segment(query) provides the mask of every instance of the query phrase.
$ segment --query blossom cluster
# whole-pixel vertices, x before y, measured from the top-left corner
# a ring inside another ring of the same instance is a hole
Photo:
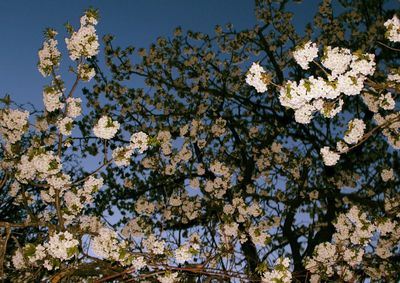
[[[386,36],[390,41],[395,42],[400,42],[400,22],[399,18],[395,15],[393,17],[385,22],[384,25],[387,29]]]
[[[22,250],[18,249],[13,256],[12,261],[15,268],[19,270],[27,268],[27,264],[37,266],[40,262],[46,269],[51,270],[59,267],[58,261],[63,261],[68,260],[77,255],[79,251],[79,241],[73,237],[75,236],[68,231],[55,233],[50,236],[48,241],[43,245],[39,244],[37,245],[29,243],[24,246]]]
[[[22,183],[26,183],[31,180],[38,178],[39,180],[43,180],[47,178],[60,172],[61,168],[61,163],[60,158],[49,151],[45,152],[32,148],[28,152],[21,157],[21,161],[17,167],[16,179]]]
[[[320,282],[321,279],[325,280],[337,274],[347,282],[354,282],[356,279],[356,274],[355,272],[362,262],[367,247],[371,242],[374,234],[377,228],[367,217],[366,213],[361,212],[357,206],[353,206],[346,214],[339,215],[335,224],[336,231],[333,236],[333,243],[324,242],[316,246],[312,258],[306,259],[306,268],[312,273],[311,282]]]
[[[119,241],[117,233],[109,228],[103,227],[98,232],[98,236],[95,236],[92,240],[91,248],[96,255],[110,260],[119,261],[123,264],[128,260],[129,255],[123,252],[126,248],[127,242],[123,241]]]
[[[102,116],[98,121],[96,125],[94,126],[93,131],[96,137],[107,140],[112,139],[120,128],[120,124],[116,121],[113,121],[110,117],[106,116]]]
[[[77,98],[69,97],[66,102],[67,102],[67,111],[66,113],[68,117],[75,118],[81,115],[82,109],[81,110],[81,105],[82,101],[81,98]]]
[[[295,110],[295,118],[298,123],[306,124],[311,122],[313,115],[316,111],[320,111],[325,117],[333,117],[342,110],[343,102],[341,94],[351,96],[359,94],[363,88],[366,76],[374,74],[375,69],[374,54],[361,54],[357,52],[352,54],[349,49],[328,46],[324,51],[321,63],[328,78],[310,76],[308,79],[302,79],[298,84],[294,81],[287,81],[285,85],[281,87],[279,99],[282,105]],[[296,50],[297,54],[308,53],[311,45],[310,41],[308,44],[301,49]],[[296,54],[295,59],[299,60],[298,63],[303,65],[309,61]],[[308,60],[312,57],[307,57]]]
[[[298,48],[293,52],[293,56],[296,62],[305,70],[309,69],[309,63],[313,61],[312,60],[318,56],[318,48],[316,44],[317,43],[311,43],[313,42],[309,41],[302,46]]]
[[[328,146],[324,146],[320,151],[321,155],[322,155],[323,161],[326,166],[332,166],[336,164],[340,158],[340,154],[339,154],[334,151],[330,150]]]
[[[82,57],[90,58],[98,54],[99,48],[98,37],[96,33],[95,26],[97,24],[97,20],[95,16],[91,13],[87,13],[83,16],[82,16],[80,21],[81,25],[79,30],[72,33],[70,38],[65,39],[68,51],[69,51],[71,60],[77,60]]]
[[[61,82],[59,78],[57,78],[53,81],[52,85],[50,85],[44,88],[43,93],[43,100],[46,111],[51,112],[53,112],[64,107],[64,103],[61,100],[63,93],[64,90],[61,86]]]
[[[148,135],[143,132],[137,132],[139,133],[135,133],[131,136],[129,145],[124,147],[117,147],[117,148],[113,150],[112,156],[114,161],[117,166],[128,166],[130,162],[131,157],[135,150],[138,150],[139,153],[142,153],[148,149],[149,143],[149,139]]]
[[[177,263],[181,263],[189,262],[193,257],[193,256],[197,254],[200,248],[199,244],[187,242],[183,245],[182,245],[174,251],[174,255]]]
[[[394,113],[384,116],[378,113],[373,116],[373,118],[377,125],[381,126],[387,124],[388,126],[383,128],[382,134],[386,137],[389,144],[395,149],[400,149],[400,124],[399,113]]]
[[[19,141],[28,128],[28,123],[29,111],[23,111],[8,109],[0,109],[0,134],[4,140],[12,144],[13,144]]]
[[[42,50],[41,48],[38,53],[39,59],[38,68],[40,72],[44,77],[49,76],[53,72],[55,67],[56,67],[60,64],[61,54],[57,47],[58,42],[54,38],[57,34],[57,32],[53,30],[48,30],[46,33],[48,38],[43,44]]]
[[[288,258],[283,258],[281,257],[276,260],[273,271],[267,272],[264,273],[261,281],[262,283],[275,282],[288,283],[292,282],[292,274],[289,269],[290,261]]]
[[[246,83],[253,87],[260,93],[267,91],[267,85],[265,82],[264,76],[266,72],[258,63],[253,63],[248,72],[246,78]]]
[[[344,137],[344,141],[349,144],[356,144],[362,137],[364,133],[364,131],[366,127],[364,122],[360,119],[354,119],[348,123],[348,129]]]

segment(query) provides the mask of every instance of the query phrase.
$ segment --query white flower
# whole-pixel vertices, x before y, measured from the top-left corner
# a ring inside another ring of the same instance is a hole
[[[352,55],[349,49],[337,47],[333,48],[329,46],[324,50],[324,56],[321,62],[323,66],[332,71],[332,76],[335,77],[344,73],[347,69],[349,65],[352,60]]]
[[[262,279],[262,283],[278,282],[283,283],[290,283],[292,278],[292,273],[288,270],[290,262],[288,258],[278,258],[275,264],[274,270],[270,272],[265,272],[263,275]]]
[[[86,14],[81,20],[81,26],[79,30],[72,33],[71,37],[65,39],[66,44],[69,51],[71,60],[76,60],[82,57],[90,58],[98,54],[99,48],[98,37],[94,26],[98,22],[94,19],[90,19]]]
[[[309,64],[312,60],[318,56],[318,48],[316,44],[311,42],[312,41],[308,41],[305,45],[300,48],[295,48],[297,49],[293,52],[293,56],[296,61],[302,68],[302,69],[306,70],[309,68]]]
[[[236,237],[238,234],[238,228],[239,224],[237,223],[232,223],[225,224],[221,226],[221,231],[223,235],[230,237]]]
[[[78,249],[79,241],[73,238],[73,235],[67,231],[63,232],[56,233],[50,237],[49,242],[44,244],[44,246],[50,256],[63,260],[67,260],[71,258],[78,253]]]
[[[89,67],[89,65],[87,64],[79,64],[78,68],[77,69],[79,77],[84,81],[90,81],[95,75],[96,74],[94,68]]]
[[[312,115],[315,110],[314,106],[309,104],[304,104],[303,106],[295,110],[295,118],[296,122],[303,124],[307,124],[311,122],[312,116]]]
[[[190,249],[190,245],[188,244],[184,244],[186,245],[183,245],[177,249],[176,249],[174,253],[175,257],[177,263],[181,263],[181,264],[191,260],[193,256]]]
[[[73,127],[73,119],[69,118],[70,117],[65,117],[57,122],[57,126],[59,130],[59,131],[62,135],[67,136],[71,135]]]
[[[357,54],[352,56],[352,61],[350,65],[351,70],[350,73],[353,73],[357,75],[362,75],[366,76],[371,75],[375,72],[375,65],[376,67],[375,59],[375,55],[366,53],[364,54],[359,54],[355,53]]]
[[[41,74],[45,77],[50,75],[54,67],[58,66],[60,61],[61,55],[61,54],[57,48],[58,41],[53,38],[49,38],[43,43],[43,47],[39,50],[38,54],[39,58],[38,69]],[[54,37],[57,33],[55,31],[50,31],[52,32]]]
[[[130,147],[117,147],[117,148],[113,150],[112,157],[114,161],[117,166],[128,166],[130,162],[130,159],[133,153],[133,149]]]
[[[134,267],[136,271],[137,271],[147,266],[147,264],[145,260],[144,261],[144,257],[140,256],[141,257],[138,257],[132,260],[132,267]]]
[[[340,154],[330,150],[329,147],[325,146],[327,147],[323,147],[320,151],[321,154],[325,165],[328,166],[332,166],[336,164],[340,158]]]
[[[28,128],[28,123],[29,111],[23,111],[8,109],[2,109],[0,112],[0,134],[4,139],[13,144],[20,140],[25,132]]]
[[[399,18],[395,15],[393,17],[385,22],[384,25],[387,29],[386,37],[391,41],[394,42],[400,42],[400,22]]]
[[[348,125],[348,131],[347,129],[346,134],[344,137],[344,141],[349,144],[356,144],[362,137],[364,133],[364,131],[366,127],[364,122],[360,119],[354,118],[356,119],[351,120]]]
[[[142,132],[140,132],[132,134],[130,141],[132,149],[138,149],[139,153],[142,153],[148,149],[148,143],[149,141],[148,136],[146,133]]]
[[[150,252],[154,254],[163,254],[164,252],[164,250],[165,240],[157,241],[154,235],[150,235],[148,238],[143,240],[143,246]]]
[[[56,86],[49,86],[44,89],[43,94],[43,100],[45,107],[46,111],[51,112],[52,112],[58,109],[62,109],[64,106],[64,102],[63,104],[60,100],[62,93]]]
[[[76,98],[71,97],[67,98],[67,116],[73,118],[75,118],[81,115],[81,105],[82,101],[81,98]]]
[[[112,121],[111,117],[103,116],[99,119],[93,130],[95,136],[104,139],[110,139],[114,137],[120,127],[120,124],[116,121]]]
[[[108,228],[101,228],[99,231],[97,236],[93,238],[91,247],[94,253],[98,256],[107,259],[120,260],[120,252],[121,244],[118,240],[118,236],[116,232]]]
[[[12,258],[12,262],[15,268],[19,270],[25,268],[26,266],[22,252],[20,249],[17,249],[15,253]]]
[[[162,276],[157,276],[157,280],[161,283],[173,283],[178,282],[178,273],[175,273],[167,272]]]
[[[385,110],[393,110],[395,107],[395,101],[393,98],[391,93],[390,92],[386,93],[386,94],[381,96],[378,101],[381,108]]]
[[[262,78],[265,71],[258,63],[253,63],[246,76],[246,83],[256,88],[257,92],[262,93],[266,91],[267,91],[267,86],[264,82]]]
[[[337,87],[338,91],[344,93],[345,95],[352,96],[360,94],[364,86],[364,83],[365,77],[361,76],[354,76],[354,75],[350,73],[346,73],[344,74],[339,76],[337,80]]]

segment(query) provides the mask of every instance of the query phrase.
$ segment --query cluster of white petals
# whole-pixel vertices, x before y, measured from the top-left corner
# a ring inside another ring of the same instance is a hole
[[[130,162],[132,154],[133,154],[133,150],[132,148],[128,146],[129,147],[118,147],[113,150],[112,155],[113,160],[117,166],[128,166]]]
[[[62,260],[66,260],[72,258],[76,253],[77,255],[78,249],[79,241],[73,237],[73,235],[67,231],[63,232],[56,233],[50,237],[49,241],[43,245],[47,250],[48,254],[55,258],[61,259]]]
[[[53,38],[48,38],[43,44],[42,50],[41,48],[38,53],[39,58],[38,69],[41,74],[45,77],[50,75],[52,72],[54,67],[56,67],[59,65],[61,57],[61,52],[57,49],[57,45],[58,41]],[[56,33],[55,31],[51,31],[53,36],[55,37]]]
[[[83,80],[84,81],[90,81],[95,75],[96,74],[94,68],[92,68],[87,64],[79,64],[77,70],[79,78]]]
[[[344,141],[349,144],[356,144],[363,136],[366,126],[364,122],[360,119],[354,118],[356,119],[351,120],[348,125],[348,129],[344,137]]]
[[[130,146],[133,150],[137,149],[139,153],[142,153],[148,149],[149,139],[147,134],[143,132],[133,133],[130,139]]]
[[[132,258],[129,253],[125,252],[128,248],[128,243],[123,240],[119,240],[116,232],[109,228],[103,227],[98,230],[98,235],[92,238],[91,247],[94,253],[99,257],[111,260],[120,262],[124,266],[132,263]]]
[[[73,127],[73,119],[72,119],[69,117],[65,117],[63,118],[57,122],[57,126],[59,130],[59,131],[62,135],[67,136],[71,135]]]
[[[336,164],[340,158],[340,154],[339,154],[334,151],[330,150],[330,149],[327,145],[320,150],[320,152],[321,154],[325,165],[328,166],[332,166]]]
[[[288,258],[278,258],[275,263],[274,268],[272,271],[264,273],[261,281],[262,283],[277,282],[284,283],[288,283],[292,282],[292,274],[289,269],[290,261]]]
[[[75,118],[81,115],[82,110],[81,107],[82,100],[79,98],[68,97],[66,103],[67,101],[67,111],[66,113],[68,117]]]
[[[12,262],[14,267],[18,270],[22,269],[26,267],[26,264],[21,249],[17,249],[12,257]]]
[[[156,240],[156,238],[154,235],[150,235],[148,238],[143,240],[143,245],[146,249],[149,252],[153,254],[160,254],[158,255],[164,254],[165,245],[165,241],[163,240]]]
[[[61,90],[57,87],[54,84],[53,86],[49,86],[43,89],[43,100],[46,111],[51,112],[55,111],[58,109],[62,109],[64,106],[64,102],[63,104],[60,100],[63,94]]]
[[[8,109],[0,109],[0,134],[3,138],[3,139],[12,144],[20,140],[28,128],[28,121],[29,113],[28,111],[24,111]]]
[[[89,15],[84,15],[81,19],[81,26],[79,30],[72,33],[71,37],[65,39],[68,51],[69,51],[71,60],[76,60],[82,57],[89,58],[98,54],[99,48],[98,37],[94,26],[97,24],[97,20]]]
[[[365,80],[367,75],[372,75],[375,70],[375,56],[372,54],[361,54],[357,53],[351,54],[349,49],[326,47],[322,62],[323,66],[332,72],[327,78],[317,77],[311,76],[306,79],[302,79],[297,83],[294,81],[287,81],[285,85],[281,87],[279,99],[282,105],[295,110],[295,119],[298,123],[307,124],[311,122],[314,113],[318,111],[326,117],[332,118],[343,109],[343,100],[339,97],[342,94],[350,96],[359,94],[363,90]],[[304,65],[306,61],[298,59]]]
[[[352,60],[352,55],[349,49],[337,47],[333,48],[329,46],[324,49],[324,56],[321,61],[321,62],[325,68],[329,69],[332,73],[332,77],[336,78],[339,75],[343,74],[347,69],[349,65]]]
[[[193,257],[193,255],[197,253],[200,248],[200,246],[196,243],[192,243],[188,242],[178,248],[174,251],[175,259],[177,263],[182,263],[189,262]]]
[[[397,112],[384,116],[383,116],[377,113],[373,117],[377,125],[382,125],[387,124],[388,126],[384,128],[382,132],[385,137],[386,137],[388,142],[392,147],[396,149],[400,149],[400,128],[399,113]]]
[[[246,83],[251,86],[252,86],[260,93],[267,91],[267,86],[263,80],[263,74],[265,74],[265,70],[257,63],[253,63],[248,72],[246,76]]]
[[[309,63],[313,61],[313,59],[317,57],[318,55],[318,48],[316,44],[317,43],[313,43],[309,41],[302,46],[297,48],[296,48],[294,52],[293,51],[293,56],[296,62],[305,70],[309,69]]]
[[[106,116],[102,116],[94,127],[93,131],[96,137],[108,140],[114,137],[120,127],[120,125],[117,121],[113,121],[110,117]]]
[[[159,275],[157,276],[157,280],[161,283],[174,283],[179,282],[179,278],[178,276],[179,274],[175,272],[174,273],[170,272],[165,272],[165,274],[163,275]]]
[[[377,226],[368,220],[366,213],[361,212],[357,206],[353,206],[346,214],[340,214],[335,224],[334,224],[336,231],[333,235],[332,239],[333,243],[324,242],[316,246],[312,258],[306,258],[306,268],[312,273],[311,282],[321,282],[321,280],[327,280],[336,274],[346,282],[355,282],[355,273],[357,269],[362,263],[364,255],[368,250],[367,246],[370,245],[375,232],[377,231]],[[386,235],[392,227],[393,229],[395,224],[391,222],[385,222],[384,225],[380,225],[381,235]]]
[[[47,152],[38,152],[31,148],[27,155],[23,155],[20,162],[17,167],[16,177],[20,182],[25,183],[30,180],[33,180],[35,177],[41,180],[43,180],[52,175],[59,173],[61,169],[61,163],[60,158],[49,151]]]
[[[400,42],[400,22],[399,18],[395,15],[393,17],[385,22],[384,25],[387,29],[386,36],[390,41],[395,42]]]
[[[395,107],[395,101],[393,98],[391,93],[389,92],[385,94],[381,96],[380,96],[378,100],[379,106],[380,107],[385,110],[393,110]]]

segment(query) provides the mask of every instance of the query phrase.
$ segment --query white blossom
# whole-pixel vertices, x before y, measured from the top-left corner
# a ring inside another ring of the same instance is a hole
[[[257,92],[262,93],[266,91],[267,91],[267,86],[263,80],[263,76],[266,72],[265,71],[259,64],[254,62],[250,68],[246,76],[246,82],[247,84],[256,88]]]
[[[289,269],[289,266],[290,262],[288,258],[278,258],[275,263],[274,270],[267,272],[264,273],[262,279],[261,278],[262,283],[277,282],[284,283],[288,283],[292,282],[292,275]]]
[[[49,242],[45,243],[44,246],[50,256],[63,260],[67,260],[71,258],[78,253],[78,249],[79,241],[75,239],[72,234],[67,231],[63,232],[56,233],[50,237]]]
[[[68,98],[67,99],[67,113],[66,113],[68,117],[75,118],[81,115],[82,109],[81,110],[81,105],[82,101],[81,98],[76,98],[70,97]]]
[[[116,121],[112,121],[111,117],[106,116],[102,116],[94,127],[93,131],[96,137],[108,140],[114,137],[120,127],[120,124]]]
[[[390,41],[395,42],[400,42],[400,22],[399,18],[395,15],[393,17],[385,22],[384,25],[386,28],[387,29],[386,36]]]
[[[320,151],[321,154],[325,165],[328,166],[332,166],[336,164],[340,158],[340,154],[330,150],[329,147],[325,146],[327,147],[323,147]]]
[[[324,56],[321,62],[323,66],[332,71],[332,76],[335,77],[344,73],[347,69],[349,65],[352,60],[352,56],[350,50],[345,48],[341,48],[337,47],[333,48],[329,46],[324,50]]]
[[[148,135],[145,133],[143,132],[133,133],[130,139],[130,141],[132,149],[138,149],[138,153],[142,153],[148,149],[149,141]]]
[[[53,38],[48,38],[43,44],[42,50],[41,48],[38,53],[39,58],[38,69],[41,74],[45,77],[50,75],[53,70],[53,68],[58,66],[60,62],[61,57],[61,53],[57,48],[58,41]],[[55,31],[48,31],[51,32],[53,37],[57,34]]]
[[[85,14],[81,19],[81,26],[79,30],[72,33],[71,37],[65,39],[68,51],[69,51],[71,60],[76,60],[82,57],[90,58],[98,54],[99,48],[98,37],[94,26],[98,23],[93,17],[89,17]]]
[[[64,117],[64,118],[60,120],[57,122],[57,126],[59,130],[59,131],[62,135],[67,136],[71,135],[73,127],[73,119],[72,119],[69,117]]]
[[[305,70],[309,69],[309,63],[313,61],[312,60],[318,56],[318,48],[316,44],[311,42],[312,41],[308,41],[308,42],[299,48],[298,48],[293,52],[293,56],[297,63]]]
[[[364,131],[366,127],[364,122],[360,119],[354,118],[356,119],[351,120],[348,125],[348,129],[344,137],[344,141],[349,144],[355,144],[363,137]]]
[[[23,111],[8,109],[0,109],[0,135],[7,141],[13,144],[20,140],[28,128],[28,123],[29,111]]]

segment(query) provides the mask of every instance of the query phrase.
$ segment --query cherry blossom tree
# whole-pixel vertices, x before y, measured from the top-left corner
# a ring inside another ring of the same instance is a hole
[[[98,11],[90,9],[81,17],[79,29],[67,25],[68,37],[64,40],[69,54],[60,54],[58,32],[48,28],[39,55],[38,70],[49,83],[43,90],[43,111],[26,111],[5,97],[0,111],[1,157],[1,186],[6,205],[1,213],[1,276],[10,282],[34,282],[42,280],[53,282],[397,282],[400,263],[400,219],[399,179],[400,115],[398,111],[399,90],[400,12],[386,9],[384,0],[321,1],[318,12],[301,33],[292,23],[291,1],[256,0],[257,26],[239,32],[231,25],[217,26],[213,35],[176,28],[171,38],[160,38],[148,48],[114,47],[112,35],[105,35],[101,43],[97,34]],[[75,80],[68,87],[59,69],[62,57],[69,57],[70,71]],[[99,164],[89,171],[87,164],[90,158]],[[141,81],[146,87],[136,87]]]

